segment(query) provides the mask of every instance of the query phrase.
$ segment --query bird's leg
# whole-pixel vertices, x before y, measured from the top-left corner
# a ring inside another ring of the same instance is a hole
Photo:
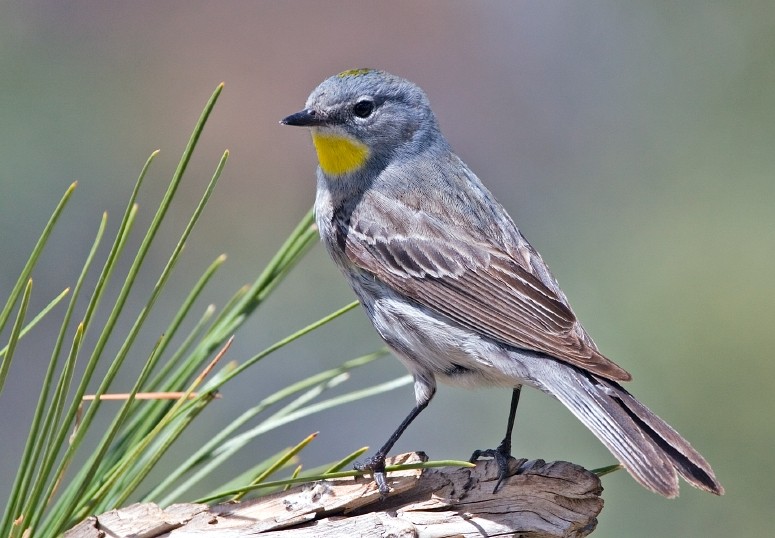
[[[479,450],[475,450],[469,461],[472,463],[476,462],[481,456],[494,458],[499,468],[498,480],[492,493],[496,493],[504,481],[508,477],[509,469],[509,460],[511,456],[511,441],[513,428],[521,391],[521,385],[517,385],[513,390],[510,409],[505,436],[497,448],[493,449]]]
[[[435,381],[419,377],[415,377],[416,405],[392,434],[384,445],[372,456],[362,463],[356,464],[355,469],[361,471],[367,471],[371,473],[374,479],[382,496],[386,496],[389,492],[389,488],[386,481],[385,472],[385,459],[390,450],[413,420],[426,408],[435,392]]]

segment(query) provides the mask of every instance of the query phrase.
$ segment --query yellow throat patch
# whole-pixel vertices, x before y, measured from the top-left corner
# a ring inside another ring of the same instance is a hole
[[[351,138],[332,135],[323,135],[313,132],[312,136],[321,169],[328,175],[341,175],[354,172],[363,167],[369,155],[369,150],[367,146]]]

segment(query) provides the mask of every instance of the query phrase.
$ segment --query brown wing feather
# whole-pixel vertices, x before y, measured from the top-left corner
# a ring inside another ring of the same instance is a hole
[[[630,374],[598,352],[594,347],[580,338],[575,330],[577,321],[573,313],[553,291],[512,257],[487,245],[481,245],[445,235],[443,240],[374,232],[374,220],[368,219],[368,234],[359,233],[359,223],[350,221],[349,233],[345,238],[345,251],[351,262],[371,273],[400,293],[470,329],[511,346],[541,352],[612,380],[625,381],[632,379]]]

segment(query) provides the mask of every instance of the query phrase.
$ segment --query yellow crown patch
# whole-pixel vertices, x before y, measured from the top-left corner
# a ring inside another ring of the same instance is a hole
[[[362,76],[369,73],[374,71],[374,69],[368,68],[360,68],[358,69],[352,69],[344,71],[338,74],[337,77],[341,78],[350,77],[355,77]]]

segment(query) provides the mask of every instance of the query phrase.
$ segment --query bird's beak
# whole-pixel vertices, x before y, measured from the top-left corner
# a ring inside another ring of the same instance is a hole
[[[308,127],[320,125],[324,123],[323,118],[314,110],[309,108],[288,116],[279,121],[282,125],[297,126],[304,126]]]

